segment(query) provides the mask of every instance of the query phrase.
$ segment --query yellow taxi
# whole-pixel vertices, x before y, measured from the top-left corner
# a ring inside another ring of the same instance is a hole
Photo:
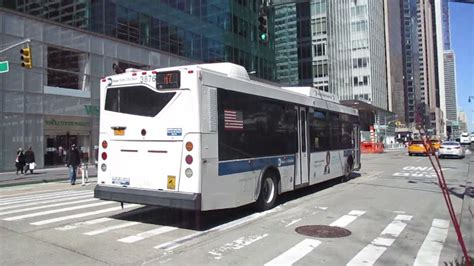
[[[431,141],[430,139],[431,145],[431,147],[435,150],[433,151],[438,151],[441,145],[441,142],[440,141],[436,139],[432,139]]]
[[[423,155],[426,154],[426,150],[422,140],[414,140],[410,142],[408,148],[408,152],[409,156],[421,154]]]

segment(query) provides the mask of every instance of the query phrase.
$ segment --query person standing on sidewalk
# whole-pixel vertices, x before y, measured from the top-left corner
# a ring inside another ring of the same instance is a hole
[[[72,144],[70,150],[68,151],[66,160],[67,162],[66,166],[69,168],[69,177],[71,185],[75,185],[76,178],[77,168],[80,164],[80,154],[75,144]]]
[[[32,152],[32,148],[31,145],[25,153],[25,161],[26,165],[25,170],[25,175],[27,174],[28,170],[29,170],[32,175],[35,167],[35,158],[33,150]]]
[[[20,148],[17,150],[15,163],[16,169],[16,173],[18,176],[18,171],[21,171],[21,174],[23,174],[25,163],[25,156],[22,148]]]

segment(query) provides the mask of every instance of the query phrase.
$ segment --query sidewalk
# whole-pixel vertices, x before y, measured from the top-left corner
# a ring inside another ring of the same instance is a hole
[[[461,229],[468,253],[474,259],[474,155],[471,155],[469,164],[468,175],[466,181],[466,186],[463,201],[460,221]]]
[[[31,184],[40,183],[52,182],[59,181],[64,181],[68,180],[68,168],[64,166],[63,167],[53,168],[39,169],[35,169],[33,174],[29,173],[25,175],[20,174],[16,175],[16,172],[8,172],[0,173],[0,187],[5,187],[10,186]],[[97,168],[94,166],[88,166],[88,173],[89,179],[97,176]],[[78,173],[76,184],[80,184],[82,176]]]

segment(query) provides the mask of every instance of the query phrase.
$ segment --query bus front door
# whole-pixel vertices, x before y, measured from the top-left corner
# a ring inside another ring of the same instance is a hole
[[[308,162],[309,160],[308,143],[307,138],[308,134],[307,129],[307,112],[306,107],[297,107],[298,119],[298,151],[296,155],[295,168],[295,188],[309,184],[309,166]]]
[[[353,168],[358,170],[361,168],[360,159],[360,143],[361,139],[360,134],[360,129],[358,125],[354,125],[353,133],[354,151],[355,155],[354,156],[354,164]]]

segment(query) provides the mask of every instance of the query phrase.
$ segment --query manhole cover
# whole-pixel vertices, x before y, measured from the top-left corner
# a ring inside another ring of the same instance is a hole
[[[308,225],[306,226],[296,227],[295,231],[300,234],[313,237],[326,238],[334,238],[345,237],[351,235],[351,232],[348,230],[340,227],[323,225]]]

